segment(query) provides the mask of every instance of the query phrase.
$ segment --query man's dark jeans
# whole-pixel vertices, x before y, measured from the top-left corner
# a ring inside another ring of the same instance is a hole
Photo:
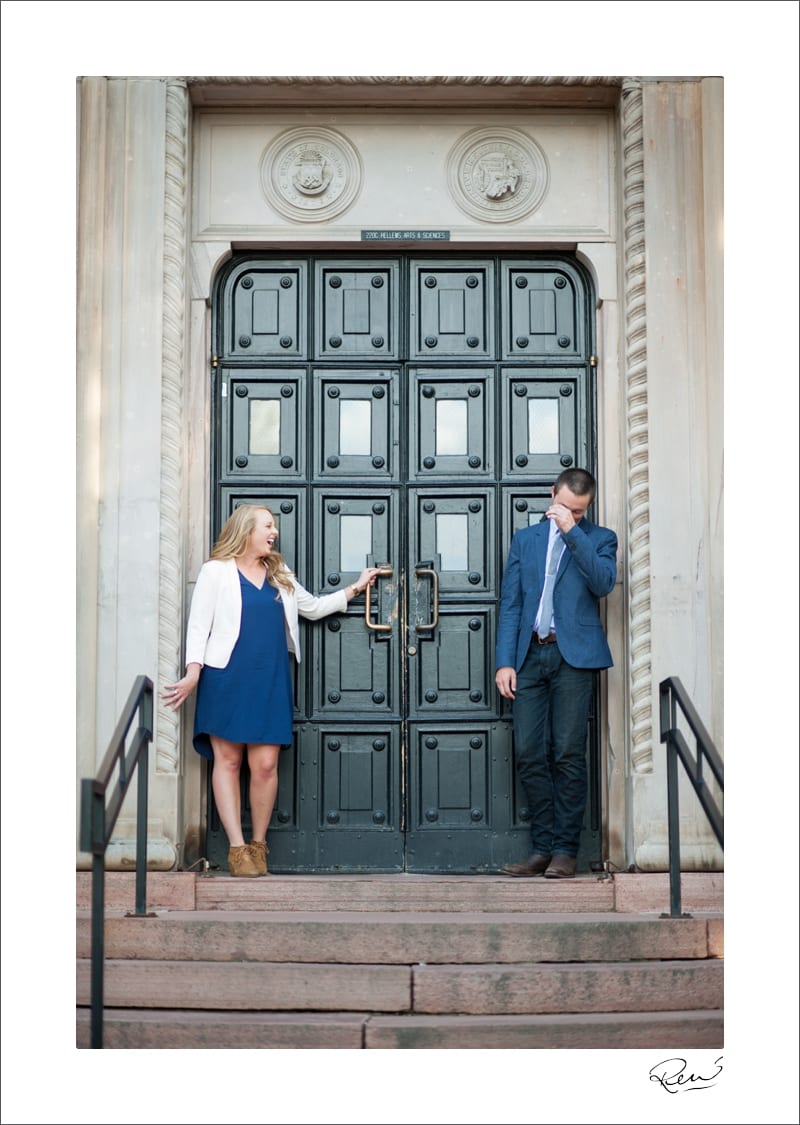
[[[576,669],[563,660],[556,643],[539,645],[534,638],[518,677],[513,712],[516,764],[531,816],[532,852],[538,854],[577,855],[587,796],[586,744],[588,719],[593,687],[593,669]]]

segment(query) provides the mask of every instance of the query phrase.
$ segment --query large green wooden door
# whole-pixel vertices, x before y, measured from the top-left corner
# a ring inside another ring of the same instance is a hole
[[[296,672],[295,746],[281,754],[279,793],[269,835],[271,871],[490,872],[528,850],[527,810],[515,776],[510,712],[494,689],[495,624],[503,565],[514,530],[542,517],[553,480],[566,465],[593,466],[593,399],[589,284],[572,258],[375,257],[282,259],[253,254],[232,260],[219,279],[214,301],[214,537],[236,504],[265,502],[278,517],[281,550],[306,587],[326,593],[350,583],[367,563],[384,569],[370,597],[351,603],[346,613],[304,626],[303,660]],[[592,788],[579,861],[585,867],[601,858],[597,740],[593,719],[587,748]],[[224,868],[228,847],[208,787],[207,855]]]

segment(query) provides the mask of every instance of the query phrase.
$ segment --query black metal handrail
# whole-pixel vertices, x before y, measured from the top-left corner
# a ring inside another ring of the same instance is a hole
[[[92,853],[91,964],[91,1048],[103,1048],[104,964],[105,853],[135,771],[138,765],[135,915],[146,916],[146,871],[148,780],[148,746],[153,736],[153,683],[147,676],[137,676],[96,777],[81,779],[80,850]],[[126,738],[138,710],[139,724],[126,753]],[[111,784],[116,769],[118,777]]]
[[[724,826],[723,815],[716,802],[703,774],[703,761],[707,761],[721,791],[724,791],[724,770],[722,760],[679,678],[671,677],[660,682],[660,741],[667,746],[668,829],[670,889],[670,917],[681,917],[680,852],[679,801],[678,796],[678,759],[681,761],[720,846],[724,846]],[[677,711],[679,707],[695,738],[696,757],[677,726]]]

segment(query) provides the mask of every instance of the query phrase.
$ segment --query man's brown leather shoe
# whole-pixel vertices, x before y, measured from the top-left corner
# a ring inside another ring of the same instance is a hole
[[[561,854],[553,856],[552,860],[544,873],[545,878],[574,878],[576,869],[576,857]]]
[[[502,866],[501,871],[502,873],[517,877],[530,877],[539,875],[543,875],[546,871],[551,861],[551,857],[546,855],[536,854],[532,854],[527,861],[517,864]]]

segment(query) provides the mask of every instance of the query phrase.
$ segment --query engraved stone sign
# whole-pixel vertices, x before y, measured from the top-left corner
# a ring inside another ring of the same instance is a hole
[[[534,140],[518,130],[485,128],[469,132],[457,142],[448,157],[448,182],[453,199],[466,214],[483,221],[508,222],[523,218],[542,203],[549,185],[549,171],[544,154]]]
[[[316,222],[328,220],[345,211],[355,200],[361,185],[361,164],[356,150],[346,138],[333,130],[321,128],[295,128],[281,134],[264,150],[260,164],[261,183],[266,199],[274,209],[287,218],[302,222]]]

